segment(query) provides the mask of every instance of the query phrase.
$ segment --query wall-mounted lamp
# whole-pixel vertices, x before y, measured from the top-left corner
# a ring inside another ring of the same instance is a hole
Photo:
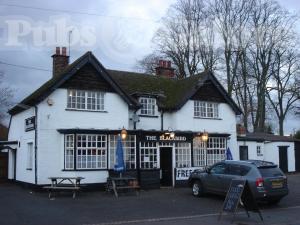
[[[207,142],[208,140],[208,132],[206,132],[205,129],[201,136],[201,140],[204,142]]]
[[[175,132],[173,132],[172,128],[168,128],[168,130],[169,131],[165,132],[165,136],[170,137],[172,139],[174,139],[175,135]]]
[[[125,140],[127,136],[127,132],[125,128],[123,127],[121,131],[121,136],[122,140]]]

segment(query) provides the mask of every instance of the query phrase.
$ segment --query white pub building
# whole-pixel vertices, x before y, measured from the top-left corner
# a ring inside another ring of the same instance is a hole
[[[109,175],[114,172],[116,144],[118,136],[122,130],[127,132],[127,137],[123,142],[126,173],[137,178],[142,188],[156,188],[162,186],[178,186],[183,184],[193,169],[210,165],[225,158],[225,151],[228,146],[231,150],[234,158],[239,158],[236,130],[236,118],[241,112],[212,73],[208,71],[183,79],[176,79],[170,62],[161,60],[156,69],[156,75],[152,75],[106,69],[90,51],[86,53],[71,64],[66,53],[66,48],[56,48],[56,52],[53,56],[53,74],[52,78],[10,110],[11,117],[8,141],[9,147],[9,170],[8,178],[18,182],[41,186],[49,183],[48,177],[59,176],[78,176],[86,178],[81,182],[90,185],[104,185]]]

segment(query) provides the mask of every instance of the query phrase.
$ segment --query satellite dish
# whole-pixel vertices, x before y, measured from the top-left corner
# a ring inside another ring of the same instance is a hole
[[[140,120],[139,121],[139,116],[135,114],[133,114],[132,118],[133,122],[139,122]]]

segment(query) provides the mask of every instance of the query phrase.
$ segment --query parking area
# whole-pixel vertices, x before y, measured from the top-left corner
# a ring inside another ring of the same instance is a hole
[[[14,184],[0,184],[0,225],[10,225],[77,224],[108,224],[183,224],[231,224],[232,215],[224,216],[221,222],[217,220],[224,198],[213,196],[208,196],[201,198],[196,198],[192,196],[189,188],[172,188],[144,191],[142,190],[139,196],[133,194],[124,194],[117,198],[111,194],[103,192],[86,192],[80,193],[76,199],[72,199],[72,194],[68,193],[59,195],[55,199],[49,200],[46,192],[34,192]],[[288,175],[289,182],[290,194],[286,197],[276,206],[270,206],[264,205],[260,206],[265,220],[265,224],[300,224],[300,174]],[[258,215],[251,213],[251,218],[248,219],[243,211],[240,209],[233,224],[261,224]]]

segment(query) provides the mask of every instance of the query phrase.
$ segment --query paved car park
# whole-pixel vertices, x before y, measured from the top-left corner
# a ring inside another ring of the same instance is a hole
[[[54,200],[49,200],[46,192],[34,192],[14,184],[0,184],[0,225],[21,225],[76,224],[84,225],[99,224],[103,225],[124,224],[143,224],[147,225],[184,224],[231,224],[232,215],[225,215],[220,222],[217,220],[224,198],[213,196],[208,196],[201,198],[196,198],[191,195],[191,190],[187,188],[170,188],[156,190],[142,191],[139,196],[133,194],[124,194],[117,198],[114,195],[103,192],[86,192],[80,193],[76,199],[72,199],[72,194],[68,193],[59,195]],[[300,224],[300,174],[288,175],[290,191],[290,194],[286,197],[276,206],[260,205],[265,220],[265,224]],[[262,224],[256,213],[251,213],[251,217],[248,219],[245,213],[241,208],[237,214],[233,224]]]

